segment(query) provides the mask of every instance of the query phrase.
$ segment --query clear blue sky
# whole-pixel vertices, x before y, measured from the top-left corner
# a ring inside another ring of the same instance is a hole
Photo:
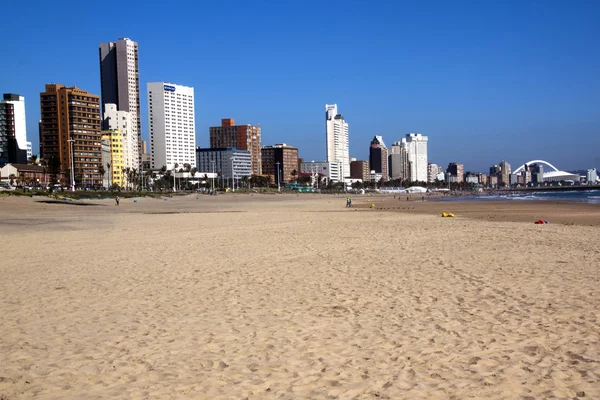
[[[240,123],[261,124],[264,144],[284,142],[298,147],[305,160],[325,158],[324,104],[336,103],[350,125],[350,156],[366,160],[371,136],[381,134],[388,145],[412,131],[429,135],[429,160],[444,166],[451,161],[464,162],[466,170],[483,171],[504,158],[515,166],[531,159],[543,158],[561,169],[600,167],[600,1],[352,1],[167,1],[156,4],[145,1],[8,1],[2,5],[3,42],[0,59],[0,91],[25,95],[29,137],[37,150],[37,121],[39,117],[39,92],[50,82],[76,86],[100,95],[98,43],[128,37],[139,42],[143,135],[147,139],[146,82],[163,81],[192,86],[196,92],[196,143],[208,147],[208,126],[219,124],[221,118],[233,117]]]

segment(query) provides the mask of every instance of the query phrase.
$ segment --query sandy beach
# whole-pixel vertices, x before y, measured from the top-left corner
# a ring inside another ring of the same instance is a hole
[[[378,198],[356,198],[356,208],[345,209],[343,196],[228,194],[214,197],[193,195],[167,199],[123,199],[118,208],[112,200],[89,200],[72,204],[40,203],[41,198],[0,197],[0,361],[0,399],[185,399],[600,399],[600,241],[599,206],[578,208],[570,204],[455,204],[456,218],[439,218],[439,205]],[[533,225],[537,218],[549,219],[549,225]]]

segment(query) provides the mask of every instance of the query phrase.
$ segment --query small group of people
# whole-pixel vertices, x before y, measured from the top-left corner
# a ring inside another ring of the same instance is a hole
[[[349,197],[347,197],[346,207],[352,207],[352,199]]]

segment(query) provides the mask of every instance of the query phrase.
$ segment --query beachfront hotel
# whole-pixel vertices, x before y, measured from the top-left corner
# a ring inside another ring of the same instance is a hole
[[[100,97],[76,87],[67,87],[61,84],[47,84],[45,92],[40,93],[41,117],[41,129],[40,156],[48,161],[52,157],[56,157],[60,163],[61,169],[65,170],[70,169],[73,162],[74,180],[85,186],[102,185],[102,178],[97,169],[102,165],[100,103]]]
[[[326,120],[326,153],[328,162],[338,162],[341,166],[341,181],[343,182],[345,178],[350,176],[349,138],[348,129],[348,123],[344,120],[344,116],[338,113],[337,104],[326,104],[325,107],[326,112],[325,116]]]
[[[141,136],[140,97],[138,54],[138,43],[126,38],[121,38],[114,42],[107,42],[99,44],[99,53],[102,103],[102,112],[106,113],[108,104],[115,104],[117,110],[131,113],[132,124],[128,128],[129,137],[126,141],[127,151],[126,160],[129,168],[139,168],[141,161]],[[127,142],[132,142],[131,146]]]
[[[326,162],[312,161],[310,162],[304,162],[300,163],[300,172],[304,174],[318,174],[322,175],[327,178],[327,181],[337,182],[341,182],[341,167],[339,163],[335,162]]]
[[[239,150],[247,150],[251,153],[252,170],[252,174],[258,175],[262,174],[261,132],[260,126],[254,126],[249,124],[241,125],[235,125],[235,120],[231,118],[221,119],[221,126],[214,126],[209,128],[210,144],[210,148],[235,148]]]
[[[369,182],[370,178],[370,173],[369,162],[364,160],[355,160],[350,162],[350,171],[351,169],[350,177],[353,179],[360,179],[364,182]]]
[[[159,169],[165,165],[171,171],[177,163],[181,169],[185,163],[192,167],[196,167],[196,151],[194,104],[194,88],[186,86],[162,82],[147,83],[149,129],[150,133],[151,163],[153,169]]]

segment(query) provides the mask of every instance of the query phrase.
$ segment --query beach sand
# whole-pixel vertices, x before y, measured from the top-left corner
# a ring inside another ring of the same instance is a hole
[[[383,212],[366,208],[344,209],[344,197],[229,194],[215,197],[191,195],[183,198],[123,200],[118,208],[112,200],[86,201],[81,205],[40,203],[38,199],[0,197],[0,399],[108,398],[297,399],[543,399],[600,398],[600,232],[598,226],[491,221],[459,215],[455,218],[440,218],[435,210]],[[572,212],[572,205],[555,205],[553,219]],[[374,198],[356,198],[357,205],[368,204]]]

